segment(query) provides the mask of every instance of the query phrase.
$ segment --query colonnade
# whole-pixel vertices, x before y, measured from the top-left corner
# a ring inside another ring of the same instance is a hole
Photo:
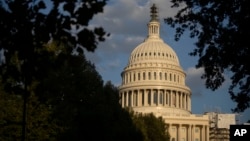
[[[120,102],[123,108],[124,107],[131,107],[150,106],[162,106],[173,107],[183,109],[190,111],[191,111],[191,97],[190,93],[186,92],[178,91],[174,90],[158,89],[136,89],[134,90],[127,90],[120,91],[120,98],[121,98]]]
[[[198,125],[192,124],[168,124],[170,134],[171,138],[170,141],[209,141],[209,125],[202,125],[196,124]]]
[[[124,74],[122,76],[122,84],[126,84],[132,82],[144,81],[151,80],[157,80],[169,82],[173,82],[178,84],[185,85],[184,78],[185,80],[185,75],[180,73],[172,72],[162,71],[138,71],[134,72],[124,72]]]

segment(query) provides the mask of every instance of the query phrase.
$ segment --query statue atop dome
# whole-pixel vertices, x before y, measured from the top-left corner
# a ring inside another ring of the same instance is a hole
[[[158,16],[158,10],[155,4],[153,4],[151,8],[151,20],[149,21],[159,21]]]

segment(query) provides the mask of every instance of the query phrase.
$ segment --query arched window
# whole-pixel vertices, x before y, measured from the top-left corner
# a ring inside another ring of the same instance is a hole
[[[156,80],[156,72],[154,72],[154,80]]]
[[[147,79],[146,78],[146,75],[144,71],[143,73],[143,80]]]
[[[159,75],[161,81],[162,79],[162,73],[160,71]]]
[[[148,79],[151,80],[151,72],[148,72]]]

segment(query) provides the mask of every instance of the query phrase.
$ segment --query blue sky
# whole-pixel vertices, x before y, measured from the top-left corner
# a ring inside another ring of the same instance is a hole
[[[175,15],[178,9],[174,9],[170,8],[171,4],[168,0],[110,0],[108,4],[104,7],[104,12],[95,16],[91,22],[91,26],[101,26],[112,35],[104,42],[99,44],[98,49],[93,53],[86,53],[87,58],[94,63],[98,71],[105,81],[110,81],[118,87],[121,83],[121,77],[120,75],[126,65],[127,65],[130,54],[136,46],[143,42],[147,35],[147,24],[150,18],[150,8],[154,2],[159,9],[159,14],[161,25],[160,31],[162,39],[175,50],[179,58],[181,66],[187,75],[186,80],[186,84],[191,88],[192,94],[192,113],[197,114],[201,114],[208,111],[219,111],[222,113],[231,113],[231,109],[235,107],[236,104],[231,100],[227,90],[230,83],[229,79],[216,91],[212,91],[205,88],[204,81],[200,77],[203,72],[203,69],[194,69],[198,58],[189,56],[188,53],[192,51],[195,46],[194,45],[195,39],[191,39],[186,35],[183,36],[180,41],[176,42],[174,38],[175,31],[163,22],[164,17],[170,17]],[[239,118],[240,122],[244,122],[250,119],[250,108],[248,110],[240,114]],[[225,74],[225,75],[227,79],[227,74]]]

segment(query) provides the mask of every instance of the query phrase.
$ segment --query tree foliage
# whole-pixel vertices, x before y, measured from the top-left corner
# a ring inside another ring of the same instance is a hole
[[[51,118],[51,116],[53,112],[51,108],[47,105],[40,103],[37,97],[33,94],[29,97],[29,99],[27,105],[27,112],[28,110],[27,119],[27,135],[26,139],[29,140],[56,140],[58,134],[64,130],[63,127],[58,125],[56,120]],[[22,131],[21,125],[22,123],[22,106],[23,102],[22,97],[19,96],[14,94],[9,94],[5,93],[1,87],[0,90],[0,127],[1,125],[0,132],[0,140],[20,140]]]
[[[82,54],[84,49],[88,51],[94,51],[96,48],[99,42],[104,41],[106,36],[107,35],[102,27],[95,27],[89,28],[89,22],[95,14],[103,12],[103,8],[106,4],[106,0],[87,0],[83,1],[73,0],[69,1],[57,0],[0,0],[0,56],[0,66],[0,76],[1,76],[5,91],[23,96],[23,127],[22,140],[25,140],[26,112],[26,106],[28,98],[32,94],[31,87],[33,87],[34,83],[41,83],[48,75],[52,69],[55,61],[52,61],[56,59],[63,61],[63,59],[58,59],[57,56],[61,51],[65,51],[69,54],[76,52]],[[46,45],[51,42],[58,42],[59,47],[61,44],[66,45],[64,49],[60,50],[53,50]]]
[[[143,135],[143,140],[146,141],[170,141],[170,136],[168,131],[167,126],[165,122],[162,117],[157,117],[152,114],[154,113],[146,114],[136,114],[132,112],[131,113],[131,114],[133,121],[137,128],[137,129],[141,131]]]
[[[192,56],[198,56],[199,58],[196,68],[204,67],[205,72],[201,77],[206,80],[206,87],[210,89],[215,90],[222,85],[225,80],[224,72],[227,71],[231,72],[231,84],[229,88],[229,92],[232,100],[236,102],[238,106],[233,110],[237,112],[241,112],[250,107],[250,65],[248,61],[250,54],[249,40],[250,34],[250,7],[249,9],[250,2],[247,0],[222,0],[218,1],[214,0],[172,0],[172,7],[179,7],[181,8],[174,18],[165,18],[166,23],[170,25],[176,29],[175,39],[179,40],[182,34],[188,29],[191,38],[197,38],[196,46],[190,54]]]
[[[0,70],[5,86],[10,88],[8,89],[13,91],[13,87],[21,89],[22,84],[30,85],[34,79],[41,78],[47,75],[43,70],[47,68],[43,66],[49,61],[45,58],[51,56],[51,52],[48,52],[45,47],[46,44],[51,41],[59,41],[65,44],[70,44],[66,50],[70,53],[73,51],[83,52],[83,48],[89,51],[94,51],[99,41],[104,41],[106,34],[102,27],[93,27],[92,29],[88,27],[89,22],[93,17],[96,14],[103,11],[103,8],[106,3],[106,0],[88,0],[82,1],[74,0],[66,2],[62,0],[26,0],[28,1],[16,0],[12,1],[2,0],[0,4],[0,50],[4,52],[4,57],[4,62],[1,61]]]
[[[28,98],[27,131],[27,139],[36,140],[47,140],[45,139],[66,141],[73,140],[77,141],[90,139],[93,140],[121,141],[134,140],[138,141],[142,140],[142,136],[141,132],[137,131],[128,112],[119,105],[118,89],[109,82],[103,85],[103,80],[96,70],[94,65],[90,62],[82,55],[71,55],[61,51],[50,62],[52,65],[47,65],[47,76],[36,82],[33,82],[30,90],[33,94]],[[14,94],[5,94],[6,99],[1,97],[0,102],[3,118],[0,116],[1,125],[4,125],[1,131],[5,134],[0,136],[1,137],[6,137],[19,138],[21,133],[22,112],[22,97]],[[5,122],[6,119],[10,119],[14,115],[17,119],[18,123],[13,130],[11,124]],[[48,48],[59,50],[58,48],[63,48],[52,43]],[[13,97],[18,99],[8,103],[7,99],[11,99]],[[41,110],[36,107],[43,107]],[[55,130],[56,126],[59,129]],[[35,111],[29,109],[36,109]]]

